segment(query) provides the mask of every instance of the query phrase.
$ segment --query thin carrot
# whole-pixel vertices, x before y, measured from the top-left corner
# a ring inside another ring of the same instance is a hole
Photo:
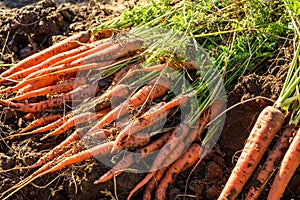
[[[266,160],[262,166],[260,168],[255,177],[251,182],[253,183],[250,188],[247,194],[246,199],[249,200],[253,200],[258,198],[261,192],[262,192],[267,181],[270,176],[275,168],[279,165],[285,153],[289,146],[289,141],[293,134],[296,130],[294,126],[290,125],[290,126],[285,127],[280,137],[277,141],[272,150],[269,154]]]
[[[14,66],[4,72],[0,75],[0,77],[6,77],[14,73],[32,66],[38,64],[47,59],[59,53],[78,47],[80,43],[84,43],[88,41],[90,38],[90,32],[81,32],[79,33],[74,35],[54,45],[50,46],[50,47],[30,56],[25,59],[24,59]],[[4,80],[6,80],[0,78],[0,82]]]
[[[35,113],[38,112],[44,111],[48,109],[50,109],[61,106],[62,105],[66,102],[76,98],[79,96],[85,95],[90,96],[95,95],[95,92],[98,86],[98,84],[93,84],[91,85],[84,85],[84,87],[76,88],[79,90],[73,90],[70,92],[58,97],[52,99],[41,101],[37,103],[30,103],[26,104],[22,103],[15,103],[11,101],[7,100],[1,100],[0,98],[0,104],[4,105],[11,109],[18,111]]]
[[[109,60],[113,60],[129,55],[130,52],[134,52],[139,51],[143,44],[142,40],[138,39],[133,39],[128,41],[117,44],[115,44],[107,48],[84,57],[73,61],[73,62],[69,63],[69,65],[73,67],[78,66],[80,66],[92,63],[97,63]]]
[[[110,61],[104,61],[106,62],[88,64],[88,65],[74,67],[72,68],[63,69],[52,73],[43,75],[35,78],[29,79],[27,79],[18,83],[18,84],[13,87],[9,87],[5,89],[0,91],[0,94],[12,92],[19,90],[24,93],[25,92],[39,89],[43,87],[51,85],[59,81],[68,79],[73,78],[75,77],[80,70],[87,70],[99,68],[107,66],[108,68],[112,62]],[[21,88],[26,87],[26,90],[25,90]],[[115,63],[113,64],[117,64],[119,63]]]
[[[42,137],[41,140],[43,140],[51,136],[57,135],[62,133],[68,130],[77,125],[84,123],[84,122],[93,121],[104,116],[105,115],[112,109],[110,108],[106,108],[106,109],[96,112],[98,113],[88,112],[82,113],[78,115],[76,115],[69,119],[63,124],[59,127]]]
[[[229,178],[218,199],[219,200],[228,200],[235,199],[241,191],[244,185],[249,178],[262,157],[268,146],[277,132],[279,131],[283,123],[284,119],[284,115],[279,109],[269,106],[268,106],[261,112],[248,138],[241,155],[238,160]]]
[[[37,127],[39,127],[50,123],[57,120],[63,116],[60,114],[50,114],[46,116],[42,116],[42,117],[37,119],[31,123],[26,127],[19,132],[19,134],[26,132]]]
[[[79,86],[87,84],[88,81],[86,77],[77,77],[79,78],[68,80],[66,80],[66,81],[59,84],[54,85],[45,87],[40,89],[30,91],[20,95],[14,97],[8,100],[15,101],[20,101],[34,97],[35,97],[52,94],[57,92],[62,93],[69,92],[75,88],[79,87]]]
[[[165,117],[166,117],[170,109],[185,103],[190,99],[192,95],[195,95],[192,93],[184,95],[182,95],[178,96],[169,102],[167,103],[162,102],[158,104],[155,108],[156,109],[151,109],[141,116],[137,118],[130,124],[123,129],[118,135],[116,139],[116,142],[114,148],[112,150],[125,148],[127,145],[127,140],[130,135],[131,137],[136,133],[146,127],[148,127],[152,124],[159,121]]]
[[[287,186],[293,175],[300,163],[300,130],[299,128],[286,153],[285,154],[281,163],[278,171],[273,182],[267,198],[269,200],[279,200],[283,194]]]
[[[151,200],[152,193],[155,188],[163,177],[164,174],[168,167],[164,167],[162,168],[158,170],[157,170],[153,178],[151,178],[151,179],[147,184],[144,190],[143,195],[143,200]]]
[[[117,176],[121,174],[123,169],[125,169],[132,165],[136,161],[137,157],[133,154],[131,153],[126,156],[120,161],[110,170],[99,178],[98,180],[93,183],[95,184],[102,183],[107,181],[111,179],[115,176]],[[159,149],[168,141],[171,136],[171,134],[175,134],[171,131],[164,134],[161,137],[142,148],[137,151],[135,155],[139,155],[138,159],[142,159],[152,153]]]
[[[16,80],[22,79],[23,78],[29,76],[28,78],[31,78],[42,73],[40,70],[48,68],[50,68],[54,65],[57,65],[58,62],[70,57],[74,56],[86,51],[95,47],[99,41],[92,43],[83,45],[65,52],[62,52],[49,58],[46,60],[38,64],[28,68],[22,70],[8,76],[7,79]]]
[[[135,108],[141,105],[146,101],[148,100],[150,101],[156,98],[163,96],[168,90],[170,85],[170,80],[166,77],[160,77],[155,79],[150,82],[150,83],[143,87],[138,91],[131,97],[130,97],[128,101],[126,101],[115,108],[101,119],[89,132],[92,132],[105,127],[109,124],[116,119],[117,119],[122,116],[128,112],[129,107]]]

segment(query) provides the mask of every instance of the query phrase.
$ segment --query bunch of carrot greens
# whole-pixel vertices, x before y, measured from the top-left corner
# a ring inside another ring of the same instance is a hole
[[[94,183],[100,183],[110,180],[135,163],[137,159],[132,153],[138,153],[140,159],[149,160],[149,174],[130,193],[128,199],[140,188],[147,184],[143,199],[151,199],[151,194],[155,187],[156,181],[161,180],[155,195],[159,199],[165,199],[168,184],[174,181],[175,175],[191,167],[205,155],[215,145],[223,122],[219,114],[224,111],[225,90],[230,90],[237,77],[259,69],[262,60],[275,57],[278,44],[282,44],[291,30],[283,24],[284,16],[269,23],[264,22],[266,17],[274,14],[269,5],[261,10],[261,5],[266,5],[265,1],[234,3],[203,1],[199,2],[181,1],[173,4],[165,0],[160,0],[147,3],[126,11],[119,17],[104,23],[90,32],[80,33],[23,60],[1,74],[0,80],[5,89],[0,90],[2,97],[0,102],[3,106],[26,114],[25,118],[34,121],[17,133],[8,135],[5,139],[47,132],[41,139],[71,131],[62,143],[55,147],[30,166],[18,167],[9,170],[39,168],[29,176],[1,194],[1,198],[6,199],[25,186],[41,176],[59,170],[76,163],[95,157],[111,157],[125,150],[129,153]],[[181,116],[181,122],[174,123],[176,116]],[[99,39],[99,35],[104,36],[111,38]],[[126,34],[123,29],[130,29]],[[215,123],[209,126],[214,119]]]

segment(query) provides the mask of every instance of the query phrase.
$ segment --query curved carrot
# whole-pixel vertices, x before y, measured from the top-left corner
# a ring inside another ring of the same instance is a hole
[[[23,115],[23,119],[28,120],[34,119],[33,118],[37,115],[34,113],[30,113],[26,114],[24,117]]]
[[[175,181],[176,175],[177,175],[191,167],[198,161],[200,153],[201,147],[199,144],[192,144],[183,154],[183,155],[174,162],[168,169],[165,173],[164,177],[161,180],[157,188],[155,195],[155,199],[160,200],[164,200],[166,195],[166,191],[169,185]]]
[[[241,155],[238,160],[229,178],[218,199],[219,200],[228,200],[235,199],[241,191],[244,185],[247,181],[251,175],[257,165],[261,159],[268,146],[277,132],[279,131],[283,123],[284,119],[284,115],[279,109],[269,106],[268,106],[261,112],[248,138]]]
[[[258,198],[260,194],[263,190],[265,184],[275,168],[279,165],[281,160],[289,146],[289,141],[296,129],[291,125],[284,129],[280,137],[277,141],[272,150],[269,154],[266,160],[262,166],[260,168],[255,177],[251,182],[253,183],[250,188],[247,194],[246,199],[249,200],[253,199],[253,200]]]
[[[109,124],[116,119],[117,119],[122,116],[128,112],[129,107],[131,107],[135,108],[141,105],[146,101],[148,100],[150,101],[154,99],[162,96],[167,92],[170,85],[170,82],[168,78],[164,77],[154,78],[150,83],[143,87],[139,90],[131,97],[130,97],[128,101],[126,101],[115,108],[101,119],[89,132],[91,132],[96,131],[105,127]]]
[[[6,77],[14,73],[32,66],[38,64],[47,59],[59,53],[78,47],[80,43],[84,43],[88,41],[90,38],[90,32],[81,32],[79,33],[74,35],[54,45],[28,57],[24,59],[14,66],[4,72],[0,75],[0,77]],[[0,82],[4,80],[0,78]]]
[[[20,101],[34,97],[46,95],[55,93],[59,92],[62,93],[69,92],[75,88],[82,86],[80,85],[84,85],[88,82],[86,77],[79,77],[75,79],[68,80],[59,84],[54,85],[45,87],[40,89],[34,90],[32,90],[23,94],[16,96],[8,100],[15,101]]]
[[[284,192],[289,182],[300,163],[300,130],[299,128],[293,140],[284,156],[277,173],[273,182],[267,198],[269,200],[279,200]]]

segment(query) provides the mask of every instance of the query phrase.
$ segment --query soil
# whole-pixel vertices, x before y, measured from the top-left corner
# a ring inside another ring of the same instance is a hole
[[[1,13],[0,18],[0,40],[1,54],[0,63],[14,63],[40,50],[48,47],[54,43],[74,33],[95,27],[100,23],[118,15],[126,8],[133,6],[137,2],[120,0],[112,1],[101,0],[87,1],[83,0],[79,1],[25,0],[0,0]],[[176,182],[169,187],[168,199],[216,199],[226,181],[244,143],[260,111],[267,105],[271,105],[279,94],[285,70],[285,66],[279,66],[279,70],[274,68],[269,74],[265,75],[252,74],[239,78],[233,90],[228,95],[228,108],[241,102],[246,101],[227,111],[225,124],[217,145],[192,172],[188,170],[177,177]],[[112,181],[96,185],[92,183],[110,168],[93,159],[91,160],[45,176],[31,183],[10,198],[19,200],[32,199],[74,199],[79,200],[102,199],[112,199],[117,195],[120,200],[125,199],[131,189],[143,178],[144,174],[134,173],[124,173],[116,178],[116,182]],[[39,140],[41,136],[22,137],[22,138],[0,143],[0,168],[7,169],[17,166],[23,166],[32,164],[41,156],[43,152],[58,144],[64,139],[65,134],[43,142]],[[2,136],[10,132],[16,132],[20,127],[24,127],[26,122],[21,114],[11,110],[1,109],[0,135]],[[32,172],[31,170],[0,173],[0,192],[4,191]],[[298,171],[294,176],[283,199],[300,199],[300,172]],[[133,199],[141,199],[141,191]],[[266,97],[253,100],[248,100],[257,96]],[[265,199],[266,195],[264,193],[260,199]],[[1,71],[6,70],[2,67]]]

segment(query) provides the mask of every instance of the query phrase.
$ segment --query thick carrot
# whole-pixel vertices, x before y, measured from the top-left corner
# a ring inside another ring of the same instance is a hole
[[[238,160],[229,178],[218,199],[219,200],[228,200],[235,199],[241,191],[244,185],[252,174],[255,168],[261,159],[268,146],[277,132],[279,131],[283,123],[284,119],[284,115],[279,109],[269,106],[268,106],[261,112],[248,138],[241,155]]]
[[[63,116],[60,114],[48,114],[50,115],[44,116],[42,117],[37,119],[31,123],[26,127],[19,132],[19,134],[26,132],[37,127],[39,127],[50,123],[57,120]]]
[[[155,188],[158,184],[161,179],[162,179],[164,174],[167,169],[167,167],[163,167],[165,168],[162,168],[156,171],[156,172],[153,178],[151,178],[151,179],[147,184],[143,193],[143,200],[151,200],[152,193]]]
[[[165,173],[164,177],[161,180],[157,188],[155,195],[155,199],[158,200],[164,200],[166,196],[166,192],[169,185],[175,181],[176,175],[177,175],[186,170],[195,164],[198,160],[201,147],[199,144],[192,144],[183,154],[183,155],[174,162],[168,169]]]
[[[104,116],[105,115],[112,109],[110,108],[106,108],[106,109],[96,112],[98,113],[88,112],[82,113],[78,115],[76,115],[69,119],[63,124],[59,127],[42,137],[41,140],[43,140],[51,136],[57,135],[67,131],[68,130],[77,125],[84,123],[84,122],[93,121]]]
[[[4,72],[0,75],[0,77],[6,77],[14,73],[30,67],[34,65],[38,64],[51,57],[59,53],[78,47],[80,43],[84,43],[88,41],[90,38],[90,32],[81,32],[79,33],[74,35],[54,45],[28,57],[24,59],[14,66]],[[0,82],[4,80],[0,78]]]
[[[79,87],[82,85],[88,84],[87,83],[88,81],[86,77],[79,77],[75,79],[68,80],[59,84],[45,87],[40,89],[30,91],[20,95],[14,97],[8,100],[15,101],[20,101],[31,98],[39,96],[47,95],[59,92],[60,93],[62,93],[69,92],[75,88]]]
[[[272,173],[274,169],[276,169],[283,157],[285,153],[289,146],[289,141],[293,134],[296,130],[294,126],[290,125],[285,128],[284,129],[280,137],[277,141],[272,150],[269,154],[266,160],[262,166],[260,168],[255,177],[251,182],[252,184],[247,194],[246,199],[249,200],[253,200],[258,198],[260,194],[263,190],[266,183],[268,179]]]
[[[133,194],[146,184],[155,174],[156,171],[163,167],[167,166],[179,158],[182,152],[185,148],[186,146],[186,142],[185,144],[184,139],[190,131],[190,126],[187,124],[183,123],[176,127],[173,132],[174,132],[169,139],[165,145],[160,150],[155,158],[149,171],[150,171],[142,181],[141,180],[130,193],[127,199],[129,200],[133,195]],[[192,136],[192,138],[194,137],[196,136]]]
[[[166,77],[159,77],[161,78],[156,78],[136,92],[129,100],[120,105],[115,108],[101,119],[89,132],[91,132],[96,131],[105,127],[109,124],[116,119],[117,119],[127,113],[129,109],[129,107],[135,108],[141,105],[147,101],[148,100],[150,101],[154,99],[162,96],[167,92],[170,85],[170,80]]]
[[[105,182],[111,179],[115,176],[117,176],[121,174],[123,169],[125,169],[131,166],[136,161],[137,157],[132,153],[131,153],[126,156],[120,161],[110,170],[99,178],[98,180],[93,183],[97,184],[100,183]],[[169,139],[171,136],[171,134],[175,134],[171,131],[164,134],[161,137],[142,148],[137,151],[135,155],[139,155],[138,159],[142,159],[144,158],[153,152],[160,149]]]
[[[285,154],[281,163],[278,171],[273,182],[267,198],[269,200],[279,200],[283,194],[289,182],[300,163],[300,130],[299,128],[286,153]]]
[[[194,93],[189,93],[191,94],[182,95],[178,96],[169,102],[167,103],[162,102],[158,104],[157,105],[154,109],[151,109],[141,116],[137,118],[130,124],[123,129],[118,135],[116,139],[116,142],[114,147],[113,150],[117,149],[121,149],[125,148],[125,147],[130,144],[127,144],[127,139],[128,139],[130,135],[131,137],[136,133],[144,128],[148,127],[166,117],[169,111],[173,108],[180,105],[185,103],[190,99],[193,94]]]
[[[98,84],[94,84],[90,85],[85,85],[84,87],[78,88],[77,89],[79,90],[73,90],[70,92],[58,97],[52,99],[41,101],[37,103],[30,103],[26,104],[22,103],[15,103],[8,100],[1,100],[0,98],[0,104],[4,105],[12,109],[17,111],[28,112],[34,113],[44,111],[48,109],[50,109],[61,106],[62,105],[66,102],[76,98],[83,95],[90,96],[95,95],[96,88],[98,87]]]

